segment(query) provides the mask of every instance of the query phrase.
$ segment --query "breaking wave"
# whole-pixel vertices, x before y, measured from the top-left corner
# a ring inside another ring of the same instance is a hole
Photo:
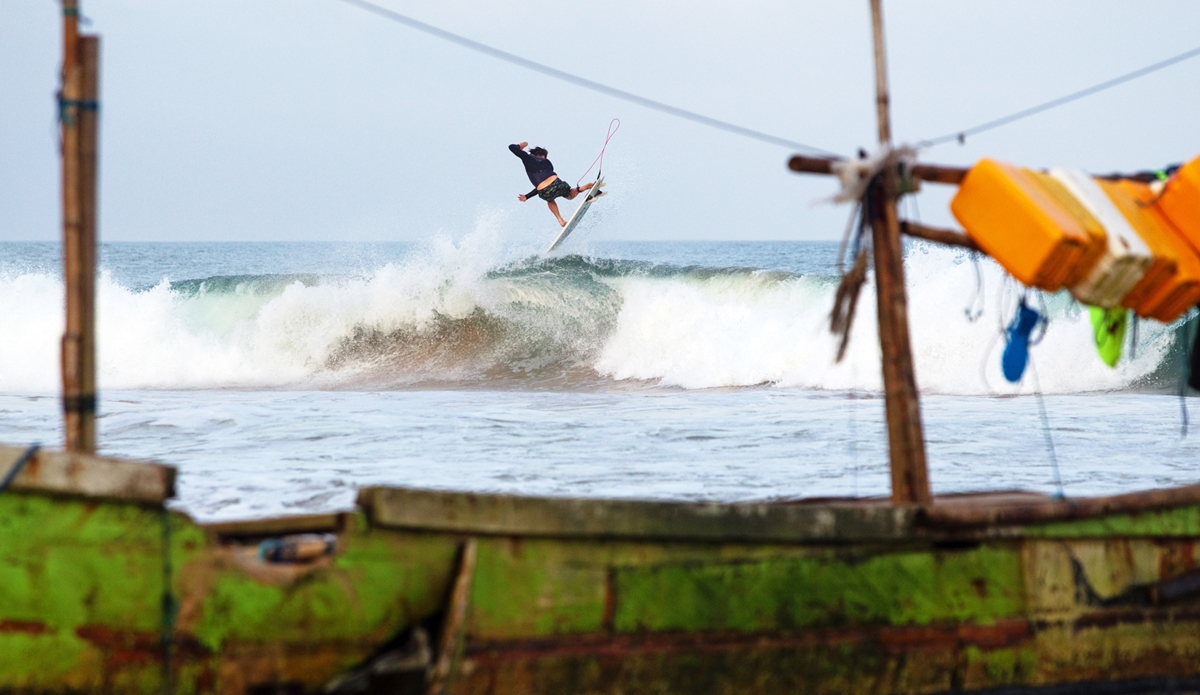
[[[834,365],[836,342],[826,329],[836,278],[755,269],[679,266],[583,256],[510,258],[473,247],[470,237],[459,245],[443,241],[415,257],[358,275],[244,275],[162,282],[152,287],[126,287],[103,275],[98,284],[100,387],[112,389],[216,389],[587,388],[618,384],[640,387],[712,388],[772,385],[810,389],[881,389],[873,286],[865,285],[846,360]],[[1009,386],[1000,376],[999,317],[1009,315],[1015,296],[998,267],[986,262],[976,267],[957,252],[917,245],[909,249],[906,268],[916,369],[921,389],[937,394],[1028,393],[1032,385]],[[1151,322],[1142,322],[1136,354],[1111,370],[1096,357],[1086,313],[1062,294],[1048,299],[1052,321],[1043,341],[1032,351],[1037,378],[1043,391],[1062,393],[1113,390],[1174,388],[1178,359],[1176,331]],[[0,392],[54,391],[57,387],[57,347],[62,328],[62,285],[44,272],[0,272],[0,321],[10,336],[0,347]],[[972,322],[963,313],[977,288],[977,272],[982,280],[984,316]]]

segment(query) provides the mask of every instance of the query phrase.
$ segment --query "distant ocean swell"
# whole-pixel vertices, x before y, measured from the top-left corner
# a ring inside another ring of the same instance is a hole
[[[100,387],[111,389],[205,389],[590,388],[619,381],[634,387],[710,388],[767,385],[813,389],[880,389],[873,286],[864,287],[846,361],[834,365],[835,341],[826,328],[836,279],[739,268],[685,267],[578,257],[500,262],[466,254],[433,254],[401,264],[387,265],[363,276],[272,275],[220,277],[160,283],[150,288],[124,287],[103,276],[99,283]],[[976,269],[953,251],[915,247],[906,259],[912,333],[919,384],[927,392],[954,394],[1029,393],[1032,384],[1009,385],[1000,376],[999,324],[1015,300],[1015,290],[992,263],[981,264],[984,315],[972,323],[963,313],[976,288]],[[1051,328],[1032,354],[1041,389],[1054,393],[1140,389],[1171,390],[1178,373],[1177,332],[1149,321],[1142,323],[1136,355],[1110,370],[1095,355],[1086,315],[1067,296],[1050,297]],[[62,285],[56,277],[26,272],[0,275],[0,324],[9,329],[0,349],[0,392],[48,392],[57,389],[57,346],[62,327]]]

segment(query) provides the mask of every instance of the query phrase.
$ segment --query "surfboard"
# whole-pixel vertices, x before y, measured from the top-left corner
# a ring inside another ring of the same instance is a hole
[[[597,199],[606,193],[601,189],[605,186],[603,178],[599,178],[592,189],[588,190],[584,200],[570,217],[558,236],[548,248],[545,253],[548,254],[555,250],[571,233],[583,218],[591,204]]]

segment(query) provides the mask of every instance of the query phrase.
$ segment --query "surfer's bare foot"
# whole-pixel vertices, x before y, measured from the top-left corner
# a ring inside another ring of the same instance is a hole
[[[571,189],[568,195],[566,196],[568,200],[572,200],[580,193],[586,191],[590,189],[594,186],[594,183],[590,183],[582,186],[576,187]]]
[[[558,221],[561,227],[565,227],[567,223],[566,222],[566,221],[560,218]]]

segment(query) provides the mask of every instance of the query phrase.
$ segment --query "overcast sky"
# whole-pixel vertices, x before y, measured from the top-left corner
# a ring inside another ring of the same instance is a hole
[[[542,201],[517,202],[530,184],[506,145],[523,140],[546,147],[561,176],[573,184],[600,150],[610,118],[622,119],[605,161],[607,213],[591,239],[835,239],[844,227],[846,210],[813,203],[833,193],[832,180],[788,173],[790,150],[718,131],[573,86],[464,49],[335,0],[82,0],[82,10],[102,37],[100,230],[101,240],[421,240],[439,232],[460,238],[485,219],[521,232],[555,226]],[[481,42],[636,94],[790,139],[846,154],[876,141],[868,0],[616,1],[605,3],[376,0],[386,7]],[[1200,1],[1075,0],[885,0],[895,139],[911,142],[959,130],[1122,74],[1200,45]],[[987,155],[1031,166],[1073,166],[1097,172],[1158,166],[1200,155],[1200,57],[1057,110],[923,154],[924,161],[963,165]],[[53,99],[61,58],[61,15],[56,0],[3,0],[0,4],[0,240],[56,240],[59,235],[59,188]],[[953,190],[929,186],[919,202],[924,221],[953,225],[945,205]]]

